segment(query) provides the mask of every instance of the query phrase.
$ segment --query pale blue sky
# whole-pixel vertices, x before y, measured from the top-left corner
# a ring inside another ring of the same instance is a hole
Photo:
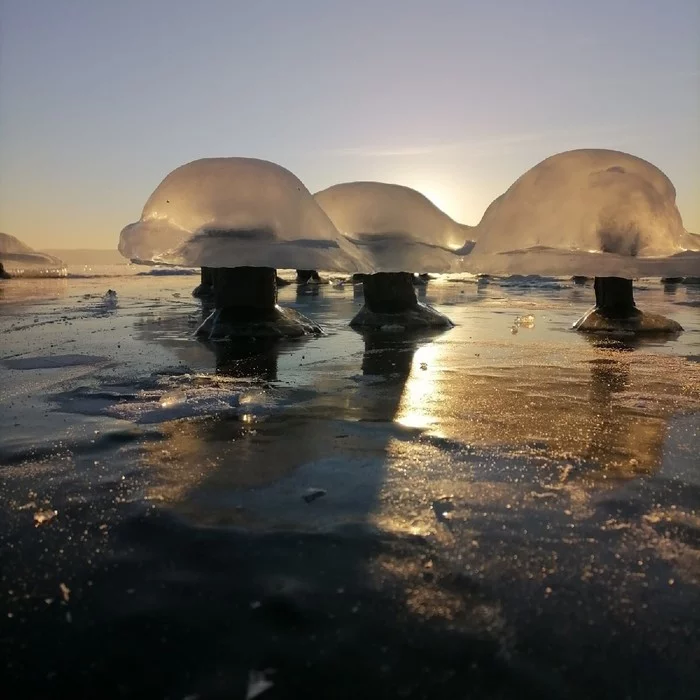
[[[201,0],[0,0],[0,229],[36,247],[115,247],[121,227],[137,218],[149,194],[172,168],[201,156],[243,155],[271,159],[293,170],[313,192],[342,180],[371,179],[399,182],[421,189],[458,220],[475,225],[489,202],[525,170],[553,152],[580,147],[618,148],[653,161],[674,181],[686,227],[700,233],[700,4],[695,0]]]

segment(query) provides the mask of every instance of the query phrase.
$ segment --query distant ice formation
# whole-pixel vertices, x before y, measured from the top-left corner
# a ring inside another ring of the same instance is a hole
[[[474,232],[475,244],[464,260],[462,270],[473,273],[607,276],[632,277],[647,276],[690,276],[700,274],[700,237],[685,231],[676,203],[674,186],[664,173],[649,162],[622,152],[599,149],[582,149],[560,153],[546,159],[525,173],[502,195],[492,202]]]
[[[0,262],[6,274],[12,277],[67,277],[67,270],[64,262],[53,256],[37,252],[13,236],[0,232]]]
[[[391,272],[409,271],[430,272],[446,272],[458,270],[459,258],[454,251],[463,247],[470,236],[471,227],[458,224],[418,191],[401,185],[376,182],[349,182],[335,185],[316,193],[314,197],[339,231],[371,255],[374,271]]]
[[[358,249],[340,235],[301,181],[289,171],[278,165],[264,160],[233,157],[197,159],[174,170],[160,184],[147,201],[140,220],[125,227],[120,234],[119,251],[130,260],[202,267],[233,267],[242,266],[333,270],[343,272],[367,271],[367,265]]]

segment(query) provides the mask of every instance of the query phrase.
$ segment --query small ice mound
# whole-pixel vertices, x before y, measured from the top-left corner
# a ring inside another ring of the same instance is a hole
[[[190,388],[175,388],[167,390],[141,390],[129,400],[120,401],[104,408],[102,412],[110,416],[130,421],[139,424],[156,424],[168,421],[211,416],[264,412],[269,411],[269,407],[258,393],[245,390],[203,386]]]
[[[639,277],[644,276],[687,275],[690,268],[700,271],[700,237],[685,231],[676,203],[674,186],[663,172],[645,160],[617,151],[598,149],[582,149],[557,154],[543,161],[525,173],[502,195],[492,202],[474,232],[475,244],[471,253],[464,258],[464,270],[476,273]]]
[[[368,252],[373,262],[373,271],[390,272],[449,272],[458,270],[460,257],[456,253],[470,236],[471,228],[455,222],[420,192],[405,186],[378,182],[349,182],[332,186],[315,194],[315,198],[339,232]]]
[[[118,305],[118,297],[117,292],[109,288],[102,298],[102,306],[105,311],[111,311],[116,309]]]
[[[125,227],[120,234],[119,251],[128,259],[197,267],[231,268],[247,266],[256,267],[306,269],[310,268],[344,272],[365,270],[367,265],[358,249],[340,235],[301,181],[288,170],[271,162],[249,158],[231,157],[202,159],[185,164],[168,174],[146,202],[140,220]]]
[[[0,233],[0,279],[10,277],[66,277],[68,273],[65,265],[62,260],[53,256],[35,251],[15,237],[4,233]]]

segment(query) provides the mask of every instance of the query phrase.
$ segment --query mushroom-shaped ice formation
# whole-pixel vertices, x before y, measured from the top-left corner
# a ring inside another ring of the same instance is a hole
[[[53,256],[35,251],[15,237],[4,233],[0,233],[0,278],[23,277],[67,277],[67,270],[63,261]]]
[[[210,273],[216,309],[197,331],[198,335],[218,339],[237,336],[292,336],[321,331],[314,323],[294,312],[281,309],[277,304],[276,268],[313,268],[352,272],[367,268],[360,251],[340,235],[301,181],[285,168],[265,160],[232,157],[195,160],[174,170],[161,183],[147,201],[140,220],[125,227],[120,234],[119,251],[129,259],[202,267],[202,282],[206,286]]]
[[[443,212],[421,193],[409,187],[381,182],[349,182],[332,186],[315,194],[315,198],[334,224],[338,231],[369,254],[375,274],[364,278],[365,305],[350,324],[354,326],[373,328],[402,326],[406,328],[451,327],[449,319],[428,306],[418,303],[413,286],[413,272],[446,272],[458,269],[460,257],[454,252],[463,247],[471,227],[460,225]]]
[[[600,149],[580,149],[557,154],[546,159],[525,173],[502,195],[492,202],[475,230],[476,244],[463,261],[463,270],[471,273],[595,276],[596,307],[573,326],[582,331],[674,332],[682,330],[678,323],[657,315],[641,313],[634,305],[631,280],[636,277],[690,275],[700,270],[700,238],[686,231],[675,203],[675,189],[665,174],[649,162],[622,152]]]

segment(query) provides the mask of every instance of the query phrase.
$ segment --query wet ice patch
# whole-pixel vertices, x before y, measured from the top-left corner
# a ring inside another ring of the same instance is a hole
[[[75,366],[99,364],[108,361],[105,356],[73,354],[66,354],[64,355],[54,355],[7,359],[1,362],[4,366],[10,369],[21,370],[51,369],[71,367]]]

